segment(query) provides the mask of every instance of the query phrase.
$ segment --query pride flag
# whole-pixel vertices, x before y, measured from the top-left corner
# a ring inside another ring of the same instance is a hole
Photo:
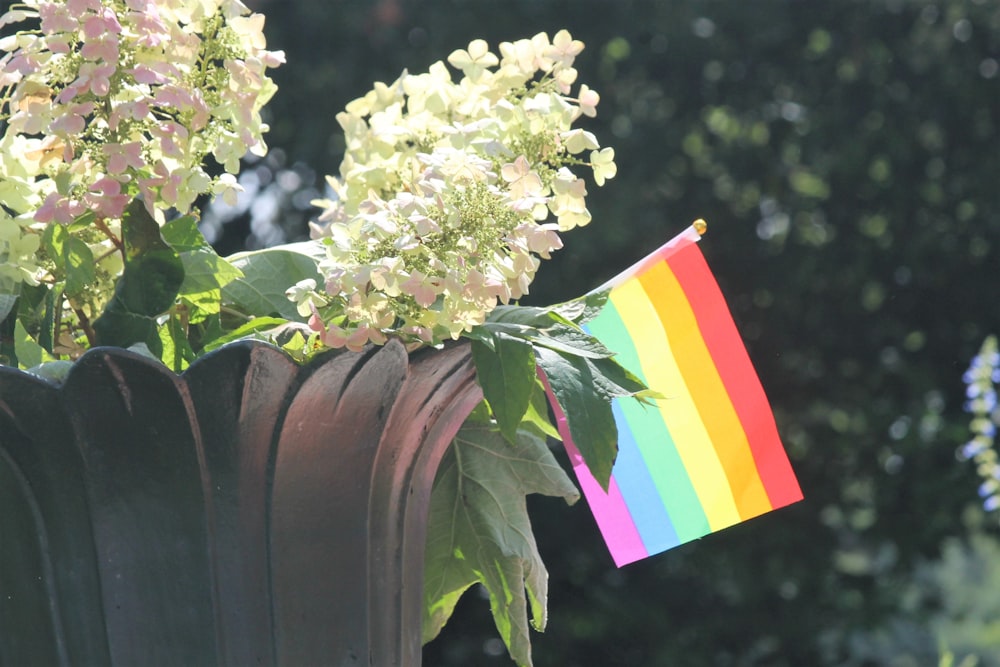
[[[599,289],[612,288],[605,308],[584,327],[617,354],[617,359],[663,396],[652,408],[632,399],[616,399],[612,406],[619,434],[619,450],[607,493],[594,479],[571,439],[564,417],[556,409],[558,425],[578,480],[616,564],[621,566],[802,499],[802,494],[777,433],[772,411],[718,286],[697,245],[706,224],[700,220],[672,240]]]

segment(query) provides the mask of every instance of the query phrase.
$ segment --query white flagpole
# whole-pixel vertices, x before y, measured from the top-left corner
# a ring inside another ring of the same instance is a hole
[[[644,270],[651,261],[657,261],[659,256],[664,250],[685,244],[698,242],[707,229],[707,224],[702,218],[694,221],[691,225],[644,258],[590,292],[593,294],[614,287]]]

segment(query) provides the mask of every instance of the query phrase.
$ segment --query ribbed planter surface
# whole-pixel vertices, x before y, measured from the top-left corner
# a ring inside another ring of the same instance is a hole
[[[266,344],[238,343],[209,354],[179,376],[149,359],[121,350],[100,347],[83,355],[61,387],[9,368],[0,368],[0,665],[419,665],[425,527],[431,486],[440,458],[465,418],[481,398],[466,344],[409,356],[399,343],[326,357],[302,367]]]

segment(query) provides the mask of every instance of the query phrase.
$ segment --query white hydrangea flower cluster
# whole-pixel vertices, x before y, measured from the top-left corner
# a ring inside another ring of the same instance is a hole
[[[320,267],[327,281],[323,290],[308,281],[288,291],[327,345],[357,349],[369,342],[382,343],[393,333],[414,342],[437,343],[480,324],[494,307],[525,295],[542,259],[563,245],[558,234],[591,221],[586,204],[586,185],[569,167],[590,167],[598,186],[616,174],[613,148],[601,148],[593,133],[571,127],[581,115],[595,116],[599,95],[584,84],[571,96],[577,73],[572,64],[585,45],[562,29],[551,40],[547,34],[499,44],[499,58],[482,39],[450,54],[447,61],[464,75],[456,84],[444,63],[436,62],[424,74],[404,74],[390,85],[379,83],[363,97],[353,101],[336,117],[347,138],[340,178],[328,178],[336,199],[317,202],[325,209],[312,231],[327,244],[328,259]]]
[[[0,19],[0,26],[28,20],[37,26],[0,39],[0,120],[4,124],[0,147],[0,194],[6,210],[0,217],[0,255],[9,254],[8,261],[20,262],[35,242],[29,238],[49,224],[92,219],[105,230],[114,230],[128,202],[140,194],[152,213],[172,208],[187,212],[199,194],[210,193],[236,197],[239,160],[248,151],[266,153],[260,109],[276,90],[265,71],[284,62],[284,54],[265,50],[262,15],[252,13],[240,0],[29,0],[13,5]],[[204,171],[203,160],[210,154],[227,172],[213,179]]]

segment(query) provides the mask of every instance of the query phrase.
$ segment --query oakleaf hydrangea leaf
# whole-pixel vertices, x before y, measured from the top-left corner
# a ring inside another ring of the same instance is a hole
[[[459,432],[439,468],[431,500],[426,551],[424,641],[432,640],[446,623],[462,593],[478,581],[488,590],[495,624],[514,661],[520,666],[531,666],[528,620],[529,607],[534,628],[542,631],[546,625],[548,577],[537,548],[528,517],[525,498],[529,492],[561,497],[571,504],[579,498],[578,491],[552,455],[544,440],[521,430],[515,444],[508,442],[492,424],[467,424]]]

